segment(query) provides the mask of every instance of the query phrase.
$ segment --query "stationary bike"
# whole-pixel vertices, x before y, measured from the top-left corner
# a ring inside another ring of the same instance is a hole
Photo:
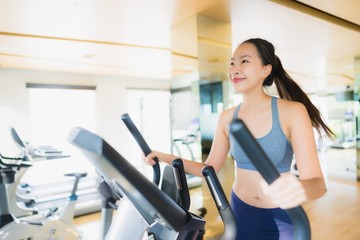
[[[11,184],[7,186],[10,208],[11,213],[16,217],[20,217],[29,216],[41,211],[61,205],[63,205],[66,201],[69,193],[73,187],[73,179],[68,178],[46,179],[46,181],[38,182],[26,182],[26,175],[29,169],[30,168],[20,168],[16,173],[15,183]],[[26,155],[31,156],[31,159],[26,159],[32,162],[34,167],[38,167],[35,165],[47,164],[54,160],[54,164],[59,164],[58,159],[63,159],[68,158],[71,156],[51,146],[32,146],[32,144],[23,139],[14,128],[11,128],[11,134],[14,141],[19,148],[20,156]],[[97,211],[100,209],[100,202],[98,193],[96,187],[97,176],[89,176],[83,178],[79,184],[77,192],[78,198],[76,206],[75,216]]]
[[[50,209],[46,212],[39,213],[29,216],[18,218],[11,213],[9,209],[9,199],[7,187],[15,182],[15,175],[19,169],[29,167],[32,165],[28,155],[26,155],[22,158],[13,158],[5,157],[0,154],[0,171],[1,175],[0,180],[0,195],[2,199],[0,203],[0,240],[24,240],[22,239],[41,240],[49,239],[56,240],[77,240],[82,239],[81,235],[72,224],[77,197],[76,193],[80,179],[86,176],[88,173],[73,173],[65,174],[65,176],[74,177],[75,179],[72,191],[64,207]]]

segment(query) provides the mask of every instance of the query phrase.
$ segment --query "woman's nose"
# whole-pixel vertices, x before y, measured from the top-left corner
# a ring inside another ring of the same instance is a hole
[[[239,71],[230,71],[230,77],[233,78],[240,73],[237,72]]]

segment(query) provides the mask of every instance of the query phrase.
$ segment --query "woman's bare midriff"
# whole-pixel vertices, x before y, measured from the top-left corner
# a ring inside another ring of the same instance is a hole
[[[262,177],[259,172],[255,171],[236,168],[236,173],[234,182],[233,187],[235,194],[244,202],[252,206],[260,208],[276,208],[277,206],[273,203],[271,199],[265,195],[261,186],[260,181],[264,181]]]

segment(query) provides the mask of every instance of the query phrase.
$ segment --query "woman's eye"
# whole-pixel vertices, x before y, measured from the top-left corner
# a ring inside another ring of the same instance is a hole
[[[234,62],[230,62],[230,65],[233,66],[234,64]]]
[[[243,60],[242,63],[248,63],[250,61],[246,60]]]

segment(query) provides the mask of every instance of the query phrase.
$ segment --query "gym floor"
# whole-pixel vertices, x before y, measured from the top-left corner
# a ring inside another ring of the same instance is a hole
[[[360,229],[358,225],[360,221],[360,182],[351,181],[347,179],[334,178],[330,176],[328,182],[328,192],[324,197],[310,203],[305,203],[303,207],[308,215],[310,221],[312,232],[312,240],[337,240],[339,239],[346,240],[360,239]],[[191,198],[191,211],[204,206],[208,212],[205,217],[206,223],[206,232],[204,240],[216,240],[220,239],[223,229],[223,225],[206,183],[205,182],[199,187],[190,190]],[[86,240],[98,240],[100,228],[100,213],[96,213],[75,218],[75,223],[81,232],[82,231]],[[234,168],[232,159],[228,159],[225,165],[219,173],[219,178],[226,194],[230,194],[234,173]]]

